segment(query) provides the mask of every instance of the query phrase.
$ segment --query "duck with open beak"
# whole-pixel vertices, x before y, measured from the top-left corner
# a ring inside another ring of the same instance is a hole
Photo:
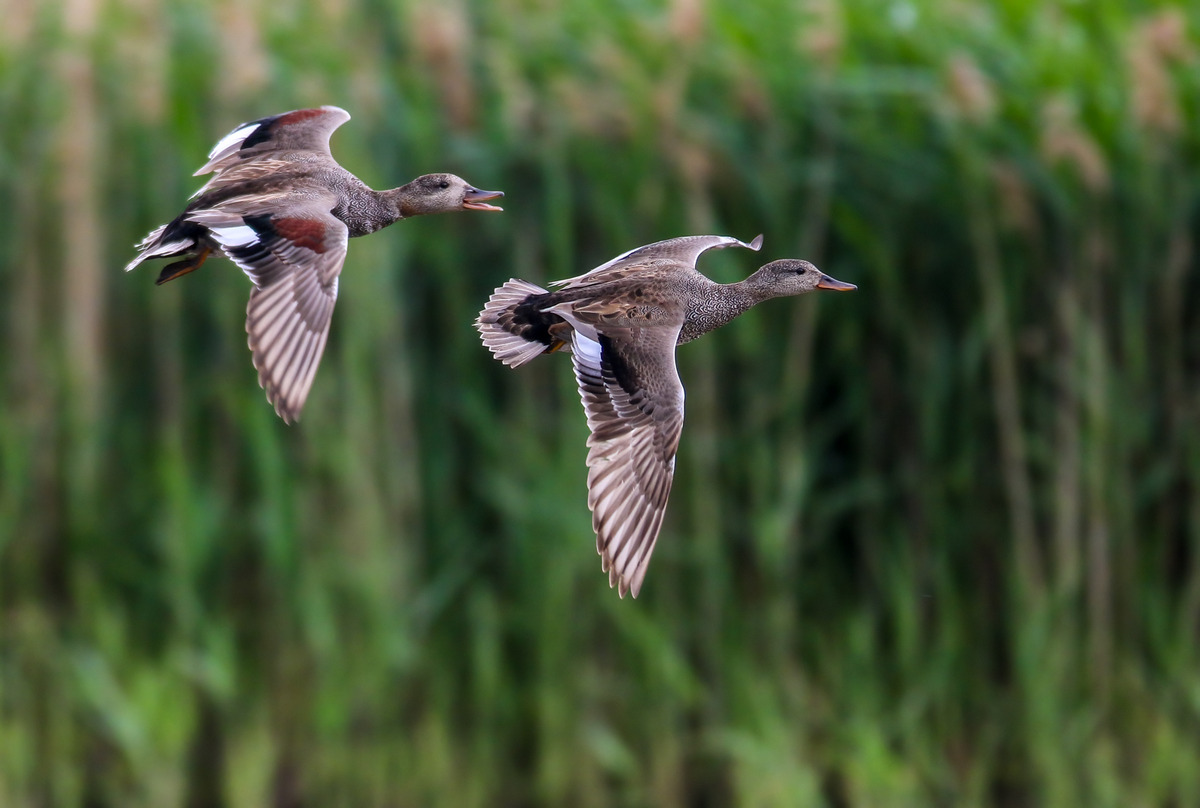
[[[496,199],[504,196],[504,193],[500,191],[487,191],[468,186],[464,194],[462,205],[464,209],[499,212],[503,210],[500,206],[485,204],[489,200]]]

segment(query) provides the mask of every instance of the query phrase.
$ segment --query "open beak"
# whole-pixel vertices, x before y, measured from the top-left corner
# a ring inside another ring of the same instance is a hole
[[[503,211],[502,207],[486,204],[486,200],[490,200],[504,196],[503,192],[497,191],[486,191],[477,189],[472,187],[468,187],[464,195],[462,206],[465,209],[488,211]]]
[[[849,291],[857,289],[856,285],[839,281],[827,275],[822,274],[821,279],[817,284],[817,288],[838,291]]]

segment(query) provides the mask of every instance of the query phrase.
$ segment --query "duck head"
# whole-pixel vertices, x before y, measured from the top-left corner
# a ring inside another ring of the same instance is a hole
[[[503,197],[503,192],[479,190],[456,175],[444,173],[422,175],[400,189],[400,214],[406,217],[464,210],[501,211],[501,207],[487,204],[487,200]]]
[[[857,289],[855,285],[839,281],[825,274],[808,261],[796,259],[782,259],[766,264],[746,279],[746,284],[764,298],[791,296],[821,289],[840,291],[847,291]]]

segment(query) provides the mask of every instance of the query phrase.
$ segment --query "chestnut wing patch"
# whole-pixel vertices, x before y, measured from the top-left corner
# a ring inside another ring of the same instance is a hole
[[[327,115],[327,111],[320,108],[303,109],[261,119],[256,123],[260,124],[245,138],[241,145],[242,150],[249,149],[255,146],[268,141],[284,127],[297,124]]]
[[[345,225],[327,213],[314,213],[309,217],[256,217],[245,222],[260,235],[256,243],[230,253],[255,282],[247,308],[246,330],[260,384],[279,415],[290,423],[298,418],[315,377],[328,334],[338,288],[338,278],[345,258],[348,235]]]
[[[329,201],[310,201],[307,207],[288,207],[288,215],[257,214],[244,216],[222,208],[192,212],[189,219],[208,228],[210,235],[254,282],[247,308],[246,331],[260,383],[277,412],[287,423],[297,419],[308,395],[325,346],[338,289],[338,278],[345,258],[348,239],[347,227],[329,213]]]
[[[326,234],[327,228],[323,222],[317,220],[301,218],[275,218],[270,221],[276,233],[280,236],[290,241],[297,247],[310,250],[315,253],[320,254],[327,252]]]

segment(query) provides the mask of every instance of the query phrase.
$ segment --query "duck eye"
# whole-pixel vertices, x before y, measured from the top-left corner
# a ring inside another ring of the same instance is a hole
[[[796,274],[801,275],[802,275],[806,273],[806,268],[802,266],[795,270]]]
[[[442,189],[445,189],[449,187],[449,183],[444,180],[439,182],[438,187]]]

